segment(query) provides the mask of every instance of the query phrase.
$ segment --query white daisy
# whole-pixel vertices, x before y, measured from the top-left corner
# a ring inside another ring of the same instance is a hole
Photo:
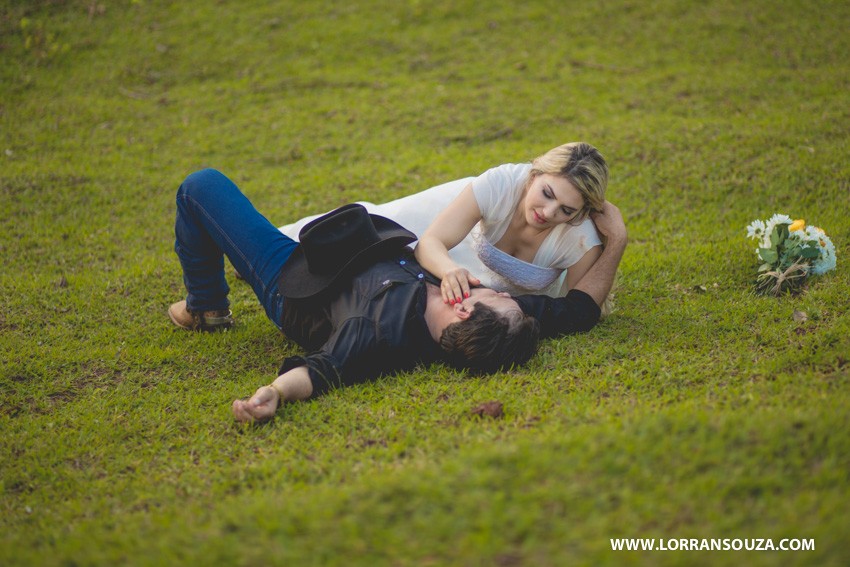
[[[760,245],[765,248],[770,248],[772,245],[770,237],[777,225],[781,224],[790,225],[793,221],[787,215],[781,214],[775,214],[766,222],[765,231]]]
[[[760,220],[754,220],[751,224],[747,226],[747,234],[748,238],[761,240],[764,236],[766,228],[764,221]]]
[[[768,222],[768,224],[774,227],[778,224],[785,224],[789,225],[793,222],[791,218],[786,215],[782,214],[774,214]]]

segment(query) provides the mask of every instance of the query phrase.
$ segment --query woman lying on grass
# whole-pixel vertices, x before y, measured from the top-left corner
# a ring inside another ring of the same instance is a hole
[[[384,204],[362,203],[370,213],[391,218],[420,237],[415,252],[418,262],[441,280],[441,290],[444,302],[454,304],[469,297],[471,286],[481,285],[515,295],[536,293],[562,298],[588,271],[601,254],[602,242],[589,214],[602,211],[608,179],[608,167],[602,155],[591,144],[576,142],[554,148],[530,163],[500,165],[477,177],[457,180]],[[280,228],[283,233],[296,240],[301,228],[316,216]],[[602,314],[608,311],[607,301]]]

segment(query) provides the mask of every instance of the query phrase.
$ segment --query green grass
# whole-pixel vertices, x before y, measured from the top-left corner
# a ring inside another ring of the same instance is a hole
[[[846,565],[850,558],[846,504],[850,499],[850,320],[847,313],[850,189],[850,46],[847,2],[748,1],[572,2],[218,2],[5,0],[0,10],[0,373],[0,563],[4,565],[615,565]],[[572,139],[593,142],[613,168],[609,196],[626,214],[631,242],[621,266],[615,314],[587,335],[548,341],[527,369],[474,379],[435,366],[285,408],[269,426],[250,428],[233,424],[228,403],[272,379],[281,359],[298,349],[275,332],[245,284],[234,282],[231,297],[239,326],[224,335],[192,335],[172,329],[164,310],[184,293],[172,246],[174,192],[185,174],[210,165],[228,173],[277,225],[354,200],[380,202],[510,161],[523,161]],[[743,227],[778,211],[824,227],[838,247],[838,269],[811,282],[804,295],[774,299],[752,295],[756,261]],[[613,552],[608,539],[613,538],[815,538],[815,552]],[[470,410],[488,399],[504,403],[503,419],[477,419]],[[809,314],[802,324],[791,319],[795,308]]]

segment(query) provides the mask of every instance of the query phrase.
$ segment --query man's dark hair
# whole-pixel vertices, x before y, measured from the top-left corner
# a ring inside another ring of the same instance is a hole
[[[446,356],[447,362],[457,368],[468,369],[476,373],[489,373],[526,363],[536,352],[539,344],[540,326],[536,319],[518,312],[509,316],[502,315],[487,305],[478,302],[467,320],[449,324],[441,335],[439,343]]]

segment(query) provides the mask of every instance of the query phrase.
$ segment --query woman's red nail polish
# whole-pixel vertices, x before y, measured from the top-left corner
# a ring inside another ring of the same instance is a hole
[[[464,295],[465,298],[469,298],[470,297],[470,293],[468,292],[467,291]]]

